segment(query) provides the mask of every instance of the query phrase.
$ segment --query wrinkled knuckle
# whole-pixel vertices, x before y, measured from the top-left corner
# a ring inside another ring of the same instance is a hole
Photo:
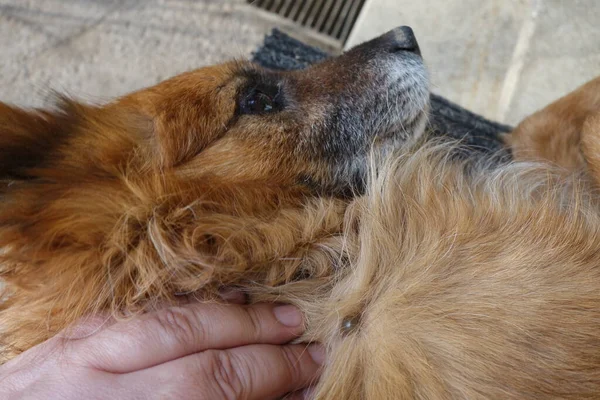
[[[246,312],[250,331],[254,339],[257,340],[262,337],[264,329],[263,328],[263,323],[262,319],[261,314],[257,308],[253,307],[247,307]]]
[[[291,382],[297,382],[301,380],[302,376],[300,368],[300,361],[297,354],[291,347],[287,346],[280,347],[282,358],[284,362],[284,367],[283,372],[285,373],[285,377],[286,381]]]
[[[245,398],[245,394],[252,392],[248,386],[250,383],[243,380],[239,369],[241,366],[236,364],[237,361],[232,353],[227,351],[209,351],[205,353],[209,358],[208,369],[208,379],[213,385],[216,398],[227,400],[235,400]]]
[[[199,319],[194,317],[193,312],[183,307],[169,307],[157,313],[157,319],[160,325],[165,330],[165,334],[174,339],[179,343],[183,344],[194,343],[202,343],[206,337],[205,325]]]

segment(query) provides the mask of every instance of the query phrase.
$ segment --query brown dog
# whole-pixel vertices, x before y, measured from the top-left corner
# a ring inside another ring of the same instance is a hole
[[[254,301],[278,299],[298,305],[307,314],[306,340],[320,340],[330,349],[326,368],[315,394],[318,399],[513,399],[597,398],[600,388],[600,210],[592,185],[549,165],[524,163],[495,166],[457,160],[449,143],[398,147],[422,132],[427,96],[425,75],[412,33],[402,28],[305,72],[277,74],[240,63],[194,71],[100,108],[67,103],[60,113],[29,113],[4,106],[0,113],[3,210],[0,214],[1,273],[6,284],[0,319],[5,360],[45,339],[84,314],[99,311],[127,314],[151,308],[156,301],[172,299],[175,293],[201,290],[208,295],[221,285],[236,284],[246,288]],[[600,122],[589,120],[583,142],[594,143]],[[597,167],[593,143],[583,147],[592,172]],[[347,195],[364,190],[367,194],[350,200]],[[534,137],[543,131],[532,129],[527,135]],[[539,115],[556,116],[551,108]],[[369,158],[388,160],[370,165]],[[574,112],[589,103],[581,101]],[[591,94],[584,90],[575,99]]]
[[[0,310],[0,359],[6,359],[48,338],[84,314],[107,310],[119,314],[140,311],[182,292],[214,293],[220,285],[241,284],[247,281],[273,285],[300,276],[329,274],[330,266],[315,272],[304,267],[308,254],[340,232],[347,196],[364,190],[370,153],[384,154],[423,133],[429,96],[426,74],[412,30],[406,27],[396,29],[339,57],[302,71],[283,73],[268,71],[246,62],[235,62],[189,72],[101,107],[89,106],[63,100],[58,111],[27,111],[0,105],[0,163],[2,207],[0,213],[1,276],[5,283]]]

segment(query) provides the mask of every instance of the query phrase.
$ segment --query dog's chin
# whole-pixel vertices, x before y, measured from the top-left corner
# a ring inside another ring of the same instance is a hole
[[[420,112],[409,126],[405,123],[398,122],[381,133],[376,135],[370,150],[362,154],[350,157],[343,162],[336,163],[330,170],[329,178],[325,183],[305,178],[305,182],[309,182],[309,186],[320,194],[346,198],[352,198],[364,194],[368,180],[379,165],[383,164],[388,157],[392,156],[397,150],[414,146],[423,135],[425,131],[428,119],[428,109]]]
[[[425,130],[429,114],[429,105],[427,104],[422,109],[415,113],[414,117],[408,121],[402,121],[394,124],[385,132],[380,135],[384,141],[390,141],[399,143],[400,145],[407,144],[411,144],[417,141],[423,134]]]
[[[429,115],[429,106],[428,104],[409,122],[404,121],[395,123],[386,130],[376,136],[373,145],[373,150],[372,155],[379,159],[384,158],[398,149],[413,146],[425,133]]]
[[[379,131],[374,133],[372,145],[375,150],[379,148],[391,148],[396,149],[402,146],[410,146],[421,138],[425,131],[429,115],[430,105],[430,95],[425,72],[423,74],[414,80],[408,88],[399,83],[397,84],[401,88],[393,88],[389,90],[391,97],[398,99],[396,109],[392,112],[387,112],[380,116],[380,120],[384,122]]]

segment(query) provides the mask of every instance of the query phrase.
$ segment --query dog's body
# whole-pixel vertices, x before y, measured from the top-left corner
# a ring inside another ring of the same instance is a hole
[[[323,341],[329,348],[329,360],[315,396],[322,399],[595,398],[600,391],[600,210],[593,193],[594,180],[561,173],[547,165],[523,163],[497,166],[459,161],[449,144],[410,145],[423,131],[428,94],[425,73],[411,31],[399,28],[332,61],[303,72],[276,75],[240,62],[188,73],[100,108],[67,103],[59,113],[31,113],[4,106],[0,110],[0,167],[4,184],[0,215],[1,275],[6,283],[0,312],[1,358],[9,358],[56,333],[83,315],[96,312],[128,314],[143,311],[182,292],[199,292],[209,296],[224,284],[244,286],[254,300],[282,300],[296,304],[306,313],[308,329],[304,339]],[[594,179],[594,124],[590,123],[584,156]],[[369,167],[369,158],[389,160]],[[352,199],[350,195],[364,191],[366,195]]]
[[[311,318],[309,337],[316,337],[329,345],[330,360],[317,399],[571,399],[596,398],[600,392],[600,233],[598,204],[577,181],[565,182],[558,172],[551,173],[548,166],[521,163],[495,168],[470,167],[448,161],[449,146],[425,147],[400,157],[375,181],[368,196],[354,202],[352,214],[361,221],[358,236],[347,234],[349,267],[337,277],[331,290],[318,299],[304,297],[305,288],[294,294],[293,285],[281,291],[293,293],[289,299],[307,299],[299,303]],[[344,321],[352,321],[352,330],[346,330]]]

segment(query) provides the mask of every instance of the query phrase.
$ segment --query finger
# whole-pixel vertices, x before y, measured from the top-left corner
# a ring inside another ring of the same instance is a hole
[[[303,400],[310,399],[310,397],[306,397],[305,395],[305,391],[303,390],[299,390],[301,391],[296,391],[292,393],[287,394],[282,397],[282,400]]]
[[[219,293],[222,299],[229,303],[238,304],[247,304],[248,302],[247,294],[240,290],[233,287],[228,287],[220,289]]]
[[[285,397],[285,400],[309,400],[314,399],[315,390],[315,386],[309,386],[309,387],[302,389],[304,390],[294,392],[290,394],[289,397]]]
[[[182,306],[165,308],[130,321],[117,323],[97,333],[87,340],[76,342],[74,352],[86,365],[114,373],[124,373],[146,368],[208,349],[224,349],[252,344],[283,344],[298,336],[303,330],[302,314],[293,306],[278,306],[270,304],[259,304],[250,306],[190,303]]]
[[[297,391],[314,383],[318,379],[321,365],[324,359],[324,353],[321,345],[289,345],[285,346],[267,345],[250,345],[221,351],[212,350],[195,354],[148,369],[122,376],[127,379],[134,378],[136,383],[151,382],[156,387],[157,399],[166,396],[206,399],[277,399],[288,393]]]
[[[98,315],[89,315],[82,318],[71,326],[67,327],[56,335],[59,338],[66,340],[78,340],[88,338],[115,323],[115,320],[109,315],[96,314]]]

